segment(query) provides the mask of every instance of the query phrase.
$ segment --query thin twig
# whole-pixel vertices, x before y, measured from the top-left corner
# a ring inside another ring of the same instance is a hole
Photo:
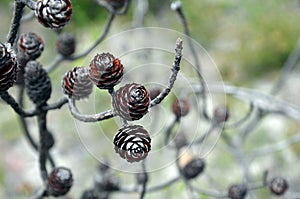
[[[39,137],[40,135],[39,142],[39,163],[41,175],[42,178],[44,183],[46,183],[48,176],[48,174],[46,166],[47,155],[48,153],[48,149],[46,144],[47,140],[46,133],[48,133],[47,130],[47,125],[46,118],[47,112],[42,112],[42,113],[38,115]]]
[[[23,110],[20,106],[10,94],[6,91],[0,93],[0,97],[9,105],[13,108],[15,112],[19,114],[20,116],[25,117],[31,117],[36,115],[39,111],[35,109],[33,110],[27,111]]]
[[[111,118],[115,116],[117,116],[116,115],[113,110],[110,110],[96,114],[92,115],[85,115],[80,113],[76,106],[75,101],[75,100],[70,98],[69,101],[69,110],[70,110],[72,115],[78,120],[82,121],[83,122],[95,122]]]
[[[249,156],[253,158],[261,156],[268,155],[271,153],[273,153],[281,151],[291,146],[292,145],[297,143],[300,142],[300,133],[299,131],[296,135],[292,136],[289,138],[279,142],[273,145],[269,145],[260,149],[258,149],[250,153]]]
[[[115,15],[114,13],[110,13],[110,14],[104,29],[100,36],[97,39],[92,45],[82,52],[77,55],[72,56],[68,57],[64,57],[60,55],[57,55],[57,56],[51,64],[47,67],[46,66],[46,71],[49,72],[53,71],[62,61],[72,61],[76,60],[85,56],[89,53],[102,42],[107,35],[109,31]]]
[[[198,187],[194,186],[193,185],[193,190],[198,193],[202,195],[204,195],[217,198],[228,198],[228,197],[227,193],[222,193],[212,190],[202,189]]]
[[[146,167],[145,160],[143,160],[141,164],[142,164],[142,172],[144,176],[145,174],[145,179],[142,186],[142,190],[140,195],[140,199],[144,199],[145,196],[147,191],[146,188],[147,190],[148,175],[146,171]]]
[[[299,36],[297,43],[297,44],[287,59],[284,64],[279,78],[276,82],[272,88],[270,93],[274,95],[276,95],[282,88],[286,82],[291,71],[295,68],[300,56],[300,38]]]
[[[250,104],[249,109],[247,112],[248,113],[239,120],[233,123],[227,124],[226,122],[225,127],[226,129],[231,128],[237,128],[244,124],[251,116],[254,111],[255,107],[253,103],[252,102],[248,103]]]
[[[33,19],[35,15],[36,14],[32,11],[28,13],[27,14],[22,16],[21,23],[24,23],[29,21]]]
[[[22,3],[18,1],[15,1],[14,4],[14,12],[13,17],[10,28],[9,32],[7,36],[7,42],[11,44],[12,47],[14,43],[17,36],[18,31],[20,26],[20,22],[22,17],[24,6],[25,8],[25,4]]]
[[[38,146],[31,135],[28,128],[27,123],[25,120],[25,118],[21,116],[19,116],[19,119],[21,123],[23,132],[28,141],[33,148],[33,149],[38,150]],[[20,107],[23,107],[23,103],[24,97],[23,99],[24,93],[24,85],[20,85],[17,98],[18,102],[18,105],[19,103]]]
[[[160,103],[170,92],[173,87],[174,84],[178,73],[180,69],[180,63],[182,55],[182,48],[183,50],[182,43],[183,43],[182,39],[178,38],[176,42],[175,53],[175,58],[172,69],[172,74],[170,78],[168,86],[155,98],[152,101],[151,99],[150,107],[154,106]]]
[[[63,97],[63,98],[59,100],[59,101],[49,105],[44,106],[42,110],[45,111],[60,109],[61,107],[67,103],[68,103],[68,99],[67,97]]]
[[[176,124],[178,124],[180,120],[180,118],[175,118],[168,128],[167,129],[165,135],[165,139],[164,143],[166,147],[167,146],[169,142],[170,136]]]
[[[31,0],[15,0],[23,3],[32,10],[35,10],[36,6],[36,2],[35,2]]]
[[[200,61],[196,51],[194,47],[187,21],[181,5],[181,1],[177,1],[173,3],[172,2],[171,8],[176,11],[182,23],[184,30],[185,34],[187,35],[188,45],[193,56],[196,67],[196,71],[199,81],[200,84],[202,88],[202,92],[200,93],[201,101],[200,103],[202,106],[200,110],[203,116],[208,120],[210,120],[210,119],[207,113],[207,105],[206,84],[204,79],[202,75],[202,69]]]
[[[294,119],[298,121],[300,121],[300,110],[294,106],[281,100],[275,98],[271,95],[260,92],[256,90],[245,88],[239,87],[235,87],[230,85],[218,84],[209,84],[207,85],[211,93],[222,93],[230,95],[240,100],[253,103],[255,107],[264,112],[263,113],[263,114],[270,113],[276,114],[280,114]],[[195,85],[193,88],[195,92],[201,92],[201,88],[199,85]]]
[[[157,186],[150,187],[147,189],[145,190],[148,192],[155,192],[166,188],[179,181],[182,178],[179,176],[177,176],[161,184],[155,185]],[[120,188],[119,192],[128,193],[133,193],[138,192],[138,190],[135,186],[135,188],[129,188],[124,187]]]

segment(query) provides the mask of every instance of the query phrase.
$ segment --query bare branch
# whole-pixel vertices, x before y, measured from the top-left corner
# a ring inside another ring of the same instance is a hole
[[[92,115],[85,115],[80,113],[76,106],[75,101],[74,99],[69,99],[69,109],[74,117],[75,118],[83,122],[95,122],[111,118],[115,116],[117,116],[116,115],[113,110],[110,110],[96,114]]]
[[[176,42],[175,53],[175,58],[172,69],[172,74],[170,78],[168,86],[154,99],[151,101],[150,106],[151,107],[156,105],[160,103],[170,92],[173,87],[174,84],[178,73],[180,69],[180,63],[182,55],[182,48],[183,50],[182,43],[183,43],[182,39],[178,38]]]

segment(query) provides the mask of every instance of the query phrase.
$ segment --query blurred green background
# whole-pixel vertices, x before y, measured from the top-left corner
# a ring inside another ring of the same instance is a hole
[[[291,51],[296,45],[300,32],[300,2],[296,0],[190,0],[182,2],[183,11],[186,15],[192,37],[206,49],[216,63],[224,81],[237,85],[258,85],[273,81],[277,78],[281,68]],[[18,199],[32,192],[31,185],[24,180],[11,190],[7,190],[8,185],[18,181],[8,182],[11,176],[17,176],[18,172],[25,172],[22,168],[36,163],[36,154],[27,146],[21,133],[21,129],[16,122],[18,117],[4,104],[0,103],[0,114],[1,118],[0,127],[0,143],[3,155],[0,160],[0,183],[4,188],[0,191],[0,195],[12,191],[18,192]],[[98,36],[104,25],[108,13],[91,0],[78,0],[73,2],[73,16],[71,21],[64,30],[75,33],[79,44],[76,49],[83,49]],[[56,137],[63,137],[57,144],[59,149],[54,154],[71,154],[73,149],[78,153],[85,153],[83,149],[76,148],[78,143],[77,137],[73,136],[76,128],[66,106],[60,111],[54,111],[49,117]],[[176,12],[169,10],[171,1],[165,0],[150,0],[148,10],[145,16],[144,24],[138,25],[160,27],[184,32]],[[34,20],[22,25],[21,32],[29,31],[35,31],[44,37],[46,45],[45,54],[40,60],[44,63],[50,63],[56,53],[53,45],[57,37],[55,33],[41,26]],[[0,42],[5,40],[12,14],[10,7],[11,0],[0,0]],[[136,0],[133,0],[127,15],[117,17],[112,26],[111,34],[126,30],[133,26]],[[82,59],[69,64],[65,62],[50,75],[53,82],[53,102],[61,96],[60,82],[62,74],[68,69],[82,63]],[[96,163],[93,158],[85,154],[79,160],[75,157],[66,163],[62,159],[59,163],[67,164],[86,162],[86,171],[75,171],[79,175],[91,175],[94,171]],[[223,175],[223,169],[235,170],[234,161],[230,155],[222,154],[213,158],[215,165],[222,164],[221,170],[216,171],[216,175]],[[261,127],[251,139],[253,144],[262,145],[273,136],[266,127]],[[21,152],[13,147],[21,145],[27,149],[30,157],[26,158],[28,164],[18,160]],[[108,131],[115,132],[117,127],[112,125],[112,121],[104,121],[101,128]],[[247,108],[229,98],[228,103],[234,108],[243,110]],[[299,125],[284,122],[284,127],[286,131],[298,129]],[[83,181],[84,185],[91,184],[91,178],[86,177],[79,177],[78,182]],[[289,167],[283,164],[279,156],[275,162],[279,164],[277,170]],[[11,174],[7,174],[7,165],[16,165]],[[258,191],[261,197],[269,197],[267,191]],[[97,133],[90,139],[97,144]],[[180,191],[184,189],[181,183],[175,187]],[[109,99],[105,99],[101,104],[110,105]],[[97,98],[103,98],[105,94],[97,92]],[[293,150],[299,154],[299,147],[294,147]],[[34,121],[30,121],[30,124],[35,131]],[[171,101],[167,101],[164,106],[169,107]],[[12,94],[16,93],[17,89],[11,89]],[[255,148],[252,143],[247,148]],[[11,157],[17,161],[11,163]],[[93,127],[85,127],[92,131]],[[167,190],[168,195],[173,191]],[[35,180],[39,181],[38,174]],[[34,174],[29,172],[29,176]]]

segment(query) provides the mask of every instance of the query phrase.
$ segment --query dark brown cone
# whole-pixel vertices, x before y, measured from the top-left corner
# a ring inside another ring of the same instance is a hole
[[[44,105],[50,97],[52,89],[51,82],[49,77],[47,73],[37,61],[29,61],[26,66],[25,68],[25,72],[24,77],[26,91],[31,101],[37,105],[38,106]]]
[[[281,177],[276,177],[274,178],[270,181],[269,188],[272,193],[279,196],[279,195],[283,195],[287,190],[289,186],[287,180]]]
[[[246,197],[247,193],[247,187],[245,185],[241,184],[237,184],[235,185],[231,185],[228,190],[228,197],[231,199],[244,199]]]
[[[176,117],[179,118],[184,116],[188,114],[190,109],[190,105],[188,101],[183,99],[178,99],[174,101],[172,105],[172,110]]]
[[[61,28],[66,25],[69,21],[71,17],[72,13],[72,6],[70,0],[38,0],[36,4],[35,14],[37,17],[39,22],[46,27],[55,28]]]
[[[56,43],[56,48],[59,54],[60,53],[62,55],[67,57],[71,55],[75,52],[76,45],[76,41],[74,35],[70,33],[63,33],[61,34],[60,34],[58,39]]]
[[[91,62],[89,72],[89,76],[96,86],[101,89],[110,89],[120,82],[123,75],[123,71],[124,69],[119,59],[116,59],[112,54],[108,53],[104,53],[100,54],[97,54]]]
[[[126,84],[126,85],[122,87],[114,93],[112,102],[113,106],[114,109],[117,115],[118,115],[124,119],[129,120],[138,120],[144,116],[146,114],[147,114],[150,102],[150,97],[149,93],[144,86],[134,83],[130,83],[132,84]]]
[[[25,59],[26,62],[30,60],[34,60],[40,57],[40,56],[44,49],[44,43],[41,37],[40,38],[37,34],[30,32],[29,33],[25,33],[21,35],[18,41],[18,58]]]
[[[8,90],[11,86],[12,87],[15,80],[17,68],[18,67],[16,59],[14,53],[11,51],[9,46],[4,44],[0,43],[0,92],[4,92]]]
[[[85,68],[81,67],[76,67],[71,70],[67,72],[63,78],[62,83],[63,93],[76,100],[80,100],[81,99],[86,98],[92,93],[93,89],[93,84],[91,80],[89,79],[88,74]]]
[[[149,134],[142,126],[136,125],[129,125],[121,128],[116,135],[113,142],[115,146],[115,150],[121,157],[125,159],[129,162],[138,162],[146,158],[148,154],[148,153],[151,149],[151,140]]]
[[[71,173],[70,169],[63,167],[57,167],[51,172],[48,178],[48,190],[49,194],[56,197],[65,195],[70,189],[72,187],[73,181],[72,173]]]
[[[182,175],[187,179],[191,179],[196,177],[203,171],[205,167],[205,163],[202,159],[198,158],[194,159],[193,159],[184,166],[181,170]]]

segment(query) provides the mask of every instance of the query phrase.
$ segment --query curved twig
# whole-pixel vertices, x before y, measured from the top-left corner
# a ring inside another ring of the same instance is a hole
[[[96,114],[90,115],[85,115],[80,113],[76,106],[75,101],[74,99],[69,98],[69,110],[70,110],[72,115],[78,120],[82,121],[83,122],[95,122],[111,118],[115,116],[117,116],[116,115],[113,110],[110,110]]]
[[[182,39],[178,38],[176,42],[175,53],[175,58],[172,69],[172,74],[170,78],[168,86],[155,98],[150,102],[150,107],[152,107],[158,104],[162,101],[164,100],[164,99],[170,92],[173,87],[174,84],[178,73],[180,69],[180,63],[182,55],[182,48],[183,50],[182,43],[183,43]]]

